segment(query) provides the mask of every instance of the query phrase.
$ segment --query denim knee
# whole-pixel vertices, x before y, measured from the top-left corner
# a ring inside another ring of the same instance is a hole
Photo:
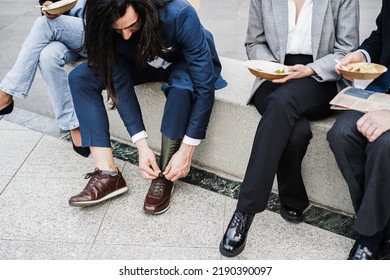
[[[44,68],[47,72],[54,68],[63,67],[65,66],[64,53],[65,49],[63,48],[63,44],[59,42],[56,41],[49,44],[44,48],[42,50],[40,54],[39,63],[40,68]]]
[[[34,21],[32,29],[36,29],[41,30],[47,26],[48,24],[48,20],[51,20],[49,19],[45,16],[40,16],[42,17],[39,17]]]

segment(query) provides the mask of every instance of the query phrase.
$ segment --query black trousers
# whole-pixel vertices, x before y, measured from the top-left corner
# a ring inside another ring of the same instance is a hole
[[[250,157],[243,182],[241,186],[237,207],[241,211],[248,213],[258,213],[265,210],[270,196],[275,175],[277,174],[280,202],[296,209],[305,209],[309,203],[301,172],[301,164],[312,136],[309,120],[321,119],[331,113],[329,102],[337,93],[336,82],[319,82],[310,77],[289,81],[283,84],[275,84],[269,81],[264,82],[259,88],[253,97],[252,102],[262,116],[259,123],[255,136]],[[287,55],[285,65],[306,64],[312,61],[311,56],[297,55]]]
[[[360,235],[371,236],[383,230],[389,221],[390,217],[390,141],[390,131],[385,132],[373,142],[369,142],[357,129],[356,123],[363,114],[356,111],[347,111],[342,113],[328,133],[328,140],[339,167],[348,185],[356,216],[354,228]]]

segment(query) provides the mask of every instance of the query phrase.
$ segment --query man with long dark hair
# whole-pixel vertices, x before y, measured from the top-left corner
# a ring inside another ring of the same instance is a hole
[[[101,92],[106,89],[113,106],[117,108],[122,120],[139,152],[139,164],[143,177],[152,181],[144,203],[143,212],[150,214],[159,214],[164,212],[170,207],[170,197],[173,191],[173,182],[188,174],[194,149],[205,136],[206,131],[214,101],[214,91],[227,85],[220,75],[221,67],[211,34],[203,28],[193,7],[186,0],[88,0],[85,9],[85,46],[88,57],[88,61],[80,65],[69,74],[70,86],[80,124],[83,146],[90,148],[96,167],[95,171],[88,174],[89,182],[81,193],[72,197],[69,202],[71,206],[87,206],[96,204],[127,191],[126,183],[114,162],[110,141],[108,120]],[[162,119],[161,130],[162,136],[161,159],[158,165],[155,156],[146,141],[147,137],[138,101],[134,92],[134,86],[153,81],[163,81],[162,90],[167,98]]]

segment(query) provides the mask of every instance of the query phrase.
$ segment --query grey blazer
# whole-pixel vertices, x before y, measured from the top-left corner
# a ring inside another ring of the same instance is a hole
[[[344,56],[358,47],[359,41],[359,7],[358,0],[313,0],[312,33],[312,43],[313,63],[307,64],[317,73],[313,78],[320,82],[327,81],[337,81],[338,91],[351,84],[335,72],[335,58],[340,60]],[[250,7],[247,34],[245,45],[249,60],[262,60],[279,62],[283,64],[286,53],[286,49],[288,32],[288,0],[251,0]],[[255,92],[264,80],[256,77],[251,93],[248,93],[247,104]]]

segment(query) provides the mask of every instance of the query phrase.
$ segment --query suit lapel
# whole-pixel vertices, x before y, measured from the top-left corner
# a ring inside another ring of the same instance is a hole
[[[288,0],[269,0],[272,4],[272,8],[274,12],[274,18],[276,30],[276,34],[278,34],[274,37],[278,38],[280,50],[279,52],[280,54],[280,58],[281,63],[283,63],[286,52],[287,41],[288,31],[288,17],[285,16],[288,14]]]
[[[322,34],[322,27],[324,23],[326,10],[327,10],[329,0],[313,0],[313,5],[312,26],[312,44],[313,58],[316,59],[318,53],[319,47],[320,42]],[[321,32],[318,31],[321,30]]]

